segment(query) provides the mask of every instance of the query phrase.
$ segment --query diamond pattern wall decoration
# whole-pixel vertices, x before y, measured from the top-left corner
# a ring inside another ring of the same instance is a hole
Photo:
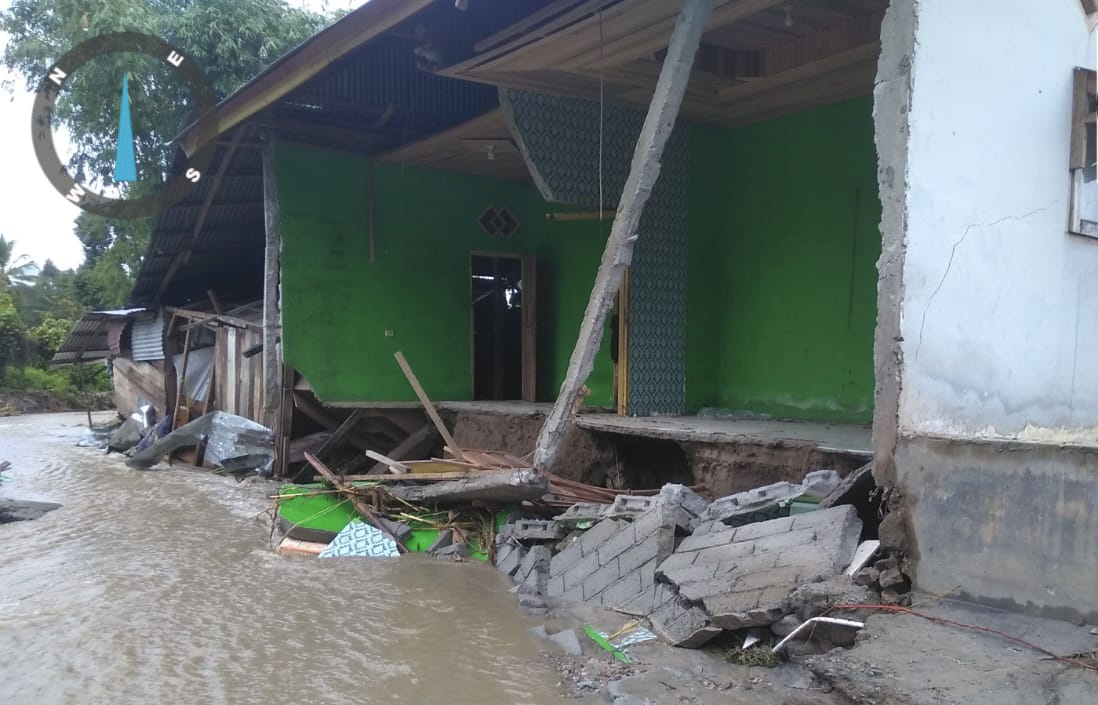
[[[490,206],[478,217],[478,223],[489,237],[499,239],[510,239],[518,229],[520,222],[508,209]]]
[[[685,365],[687,246],[689,195],[689,156],[687,131],[680,126],[675,129],[665,148],[659,178],[642,215],[630,276],[629,414],[683,413],[685,403]],[[591,101],[553,96],[512,89],[500,89],[500,101],[516,141],[540,192],[549,201],[591,208],[599,207],[599,103]],[[621,195],[644,118],[640,111],[609,105],[603,109],[602,172],[603,206],[613,210]]]

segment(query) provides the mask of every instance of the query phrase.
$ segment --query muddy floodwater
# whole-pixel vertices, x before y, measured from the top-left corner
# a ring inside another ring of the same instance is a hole
[[[0,525],[0,703],[574,703],[560,694],[558,672],[540,654],[542,644],[526,630],[535,623],[518,609],[504,579],[488,566],[441,564],[421,556],[382,560],[278,558],[270,548],[267,523],[256,521],[275,485],[246,485],[194,470],[135,471],[123,465],[121,456],[73,446],[84,428],[82,413],[0,418],[0,458],[13,462],[0,496],[63,503],[63,507],[35,521]]]

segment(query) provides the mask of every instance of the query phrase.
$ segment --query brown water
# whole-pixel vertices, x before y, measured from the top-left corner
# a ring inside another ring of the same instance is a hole
[[[268,524],[254,520],[268,505],[263,495],[275,486],[254,487],[193,470],[135,471],[124,466],[119,456],[73,446],[82,431],[83,414],[58,414],[0,419],[0,458],[13,461],[0,495],[63,503],[63,507],[35,521],[0,526],[0,703],[487,703],[568,702],[557,691],[558,674],[539,652],[543,645],[526,631],[534,623],[519,611],[504,579],[489,566],[439,563],[417,555],[388,560],[279,558],[269,547]]]

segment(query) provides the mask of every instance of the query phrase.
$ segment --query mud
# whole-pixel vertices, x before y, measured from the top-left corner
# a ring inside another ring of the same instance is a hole
[[[843,477],[865,464],[864,458],[838,453],[822,451],[812,446],[785,445],[683,443],[684,448],[692,469],[695,483],[703,485],[713,497],[721,497],[779,481],[786,481],[796,484],[801,483],[808,472],[821,469],[833,469]]]
[[[497,414],[485,412],[455,412],[453,424],[453,434],[456,442],[462,447],[498,450],[521,457],[533,452],[544,418],[542,413],[531,413],[527,415],[507,414]],[[614,466],[613,448],[609,442],[586,430],[572,426],[564,439],[559,454],[549,471],[566,478],[603,486],[608,470]]]
[[[89,395],[87,399],[78,394],[62,394],[46,391],[0,391],[0,417],[53,412],[76,411],[83,411],[90,406],[92,411],[110,410],[114,408],[111,392],[99,392]]]

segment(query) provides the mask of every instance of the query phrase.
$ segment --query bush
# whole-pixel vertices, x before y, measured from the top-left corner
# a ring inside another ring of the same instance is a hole
[[[43,370],[35,367],[27,366],[25,367],[9,367],[5,372],[3,380],[3,387],[10,390],[25,391],[48,391],[65,395],[70,394],[74,392],[73,380],[67,370]]]

